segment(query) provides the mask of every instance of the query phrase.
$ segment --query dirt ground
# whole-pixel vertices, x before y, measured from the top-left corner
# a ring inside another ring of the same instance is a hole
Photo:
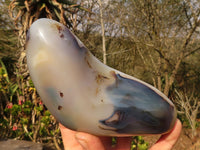
[[[179,139],[178,142],[177,142],[172,150],[200,150],[200,128],[198,131],[198,136],[192,140],[190,137],[191,129],[189,129],[183,128]],[[149,147],[151,147],[151,145],[155,143],[159,138],[159,136],[155,135],[157,136],[143,136],[144,140],[149,143]]]

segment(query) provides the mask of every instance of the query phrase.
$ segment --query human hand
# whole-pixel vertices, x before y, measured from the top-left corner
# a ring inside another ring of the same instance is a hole
[[[117,143],[113,148],[112,145],[111,137],[100,137],[96,136],[86,133],[74,131],[71,130],[66,128],[60,124],[60,128],[62,136],[63,142],[65,149],[66,150],[130,150],[132,139],[131,137],[121,137],[117,138]],[[161,136],[159,140],[149,149],[152,150],[161,150],[159,149],[166,150],[171,150],[174,145],[178,139],[181,132],[182,126],[180,120],[177,119],[177,120],[174,127],[170,132],[166,134]]]

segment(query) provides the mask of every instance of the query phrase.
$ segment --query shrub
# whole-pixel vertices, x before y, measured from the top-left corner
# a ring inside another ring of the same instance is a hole
[[[46,109],[37,93],[31,80],[28,78],[28,86],[24,86],[21,84],[25,79],[16,72],[15,76],[10,79],[7,69],[2,60],[0,60],[1,67],[0,68],[0,94],[1,98],[0,105],[0,114],[1,112],[0,121],[0,131],[1,133],[0,138],[12,138],[19,139],[30,140],[34,142],[54,142],[58,149],[59,149],[58,145],[62,143],[58,124],[50,112]]]

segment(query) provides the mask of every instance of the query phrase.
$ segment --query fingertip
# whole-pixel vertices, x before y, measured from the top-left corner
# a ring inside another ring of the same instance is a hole
[[[177,119],[172,130],[168,133],[162,136],[160,139],[162,139],[162,138],[166,140],[171,141],[174,139],[178,139],[178,138],[180,135],[182,128],[182,124],[180,120],[178,119]]]
[[[177,118],[176,123],[178,125],[175,125],[182,129],[182,124],[180,120],[178,119]]]
[[[161,147],[162,149],[163,150],[169,150],[174,146],[178,139],[181,133],[182,128],[182,124],[179,119],[177,119],[173,128],[170,132],[166,134],[161,136],[159,140],[149,149],[152,150],[160,150]]]
[[[67,150],[80,150],[81,148],[80,144],[78,143],[75,137],[76,131],[71,130],[67,128],[61,124],[59,124],[60,129],[62,137],[64,148]]]

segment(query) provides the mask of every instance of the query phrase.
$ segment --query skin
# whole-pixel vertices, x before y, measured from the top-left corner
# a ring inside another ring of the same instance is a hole
[[[117,138],[117,144],[113,147],[111,144],[111,137],[100,137],[96,136],[86,133],[81,132],[73,131],[64,127],[64,126],[60,124],[60,128],[62,136],[63,142],[65,149],[66,150],[113,150],[130,150],[130,147],[132,139],[131,137],[123,137]],[[180,135],[182,127],[181,121],[177,119],[173,129],[168,133],[161,136],[160,139],[148,150],[161,150],[159,149],[166,150],[171,150],[177,141]]]

